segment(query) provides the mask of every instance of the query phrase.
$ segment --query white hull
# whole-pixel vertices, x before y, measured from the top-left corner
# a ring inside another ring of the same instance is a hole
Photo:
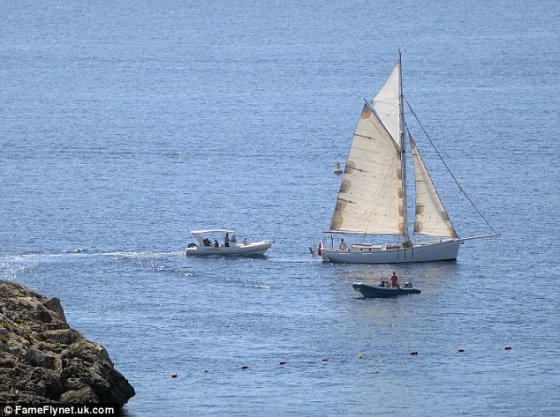
[[[460,240],[454,239],[441,241],[421,243],[417,243],[408,248],[389,246],[380,246],[352,245],[348,251],[341,251],[329,249],[323,249],[322,255],[323,261],[337,263],[370,264],[385,264],[422,262],[452,260],[457,258],[459,248]]]
[[[187,247],[185,250],[186,256],[208,256],[223,255],[227,256],[234,255],[238,256],[243,255],[263,255],[271,246],[273,242],[271,239],[252,243],[247,245],[239,244],[233,244],[228,247],[222,246],[218,247],[210,246]]]

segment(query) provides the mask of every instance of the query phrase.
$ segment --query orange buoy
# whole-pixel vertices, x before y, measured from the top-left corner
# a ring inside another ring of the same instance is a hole
[[[281,361],[280,360],[279,365],[285,365],[286,363],[286,361]]]
[[[510,346],[505,346],[505,350],[512,350],[512,347]]]
[[[416,351],[411,351],[410,354],[414,356],[419,354],[418,353],[417,351]]]
[[[245,364],[241,366],[242,371],[243,370],[247,370],[249,367],[249,366]]]
[[[177,378],[178,375],[177,374],[173,374],[172,373],[171,378]]]

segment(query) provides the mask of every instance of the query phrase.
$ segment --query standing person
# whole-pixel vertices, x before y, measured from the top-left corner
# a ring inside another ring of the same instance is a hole
[[[397,276],[395,272],[394,271],[391,277],[390,276],[391,287],[395,288],[399,288],[399,281]]]
[[[225,238],[225,239],[224,243],[225,247],[229,247],[230,246],[230,242],[229,233],[226,233]]]
[[[339,162],[337,162],[335,168],[334,173],[338,175],[342,173],[343,171],[341,165],[341,163]]]
[[[339,251],[344,251],[348,250],[348,248],[344,240],[345,239],[341,239],[339,245]]]

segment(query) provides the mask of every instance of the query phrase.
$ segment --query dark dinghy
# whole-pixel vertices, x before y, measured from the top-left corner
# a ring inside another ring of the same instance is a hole
[[[392,297],[400,295],[409,294],[417,294],[421,293],[421,291],[412,287],[413,284],[407,283],[402,287],[393,288],[387,285],[385,285],[389,283],[383,282],[378,285],[372,285],[360,283],[354,283],[352,286],[355,290],[360,292],[364,297],[369,298],[385,298]]]

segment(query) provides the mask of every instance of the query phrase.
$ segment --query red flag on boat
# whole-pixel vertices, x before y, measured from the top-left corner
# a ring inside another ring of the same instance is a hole
[[[318,256],[322,256],[322,251],[323,247],[322,240],[321,240],[318,246],[317,252]]]

